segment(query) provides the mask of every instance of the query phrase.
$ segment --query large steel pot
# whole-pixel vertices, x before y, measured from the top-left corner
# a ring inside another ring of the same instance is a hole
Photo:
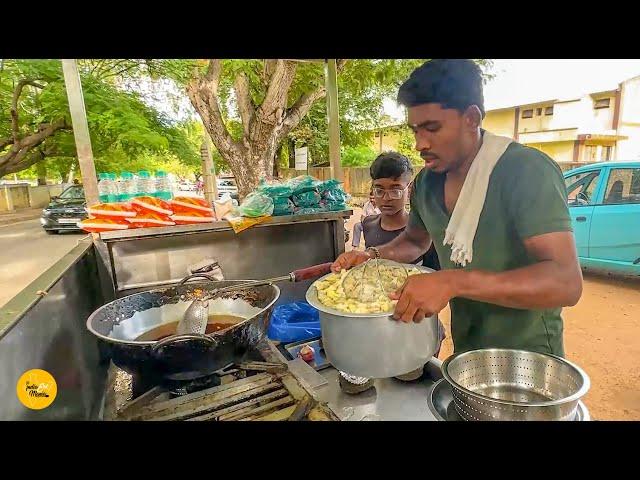
[[[437,315],[426,318],[420,323],[406,323],[394,320],[391,314],[386,313],[374,314],[359,314],[347,313],[324,306],[318,299],[316,288],[312,285],[305,294],[308,303],[319,310],[323,344],[328,359],[335,368],[353,375],[371,378],[388,378],[405,374],[424,366],[436,352],[439,339],[438,332],[438,319]],[[430,273],[434,271],[426,267],[417,267],[425,273]],[[415,265],[404,265],[408,268]]]
[[[244,354],[263,339],[269,324],[271,311],[280,294],[279,288],[274,285],[264,285],[233,293],[227,293],[209,302],[209,311],[242,317],[244,320],[224,330],[204,335],[175,335],[155,341],[143,341],[137,340],[142,334],[162,325],[179,321],[190,304],[202,292],[247,282],[245,279],[188,284],[134,294],[106,304],[91,314],[86,324],[89,331],[110,346],[114,364],[133,375],[157,376],[178,380],[188,380],[210,374],[230,363],[240,361]]]

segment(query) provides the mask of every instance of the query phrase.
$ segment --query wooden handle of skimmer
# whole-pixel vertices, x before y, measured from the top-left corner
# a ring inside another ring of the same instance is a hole
[[[294,282],[297,282],[315,278],[325,275],[331,272],[331,268],[332,262],[328,262],[326,263],[296,270],[291,273],[292,278]]]

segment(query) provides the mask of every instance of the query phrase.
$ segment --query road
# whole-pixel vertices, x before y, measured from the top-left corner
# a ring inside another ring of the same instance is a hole
[[[0,227],[0,308],[71,249],[86,233],[67,233],[56,235],[47,235],[40,226],[39,219],[34,219]]]

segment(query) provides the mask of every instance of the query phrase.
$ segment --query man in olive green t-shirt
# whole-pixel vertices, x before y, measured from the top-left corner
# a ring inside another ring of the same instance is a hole
[[[425,252],[433,241],[441,263],[442,271],[411,277],[393,298],[398,299],[393,318],[406,322],[419,321],[440,311],[450,302],[452,334],[456,353],[479,348],[515,348],[563,356],[561,307],[577,304],[582,292],[582,277],[576,253],[562,174],[555,162],[542,152],[513,142],[499,159],[490,177],[486,198],[473,243],[473,260],[463,268],[450,260],[451,246],[443,244],[445,232],[470,167],[482,145],[483,131],[480,126],[484,115],[481,71],[471,60],[432,60],[415,70],[399,90],[398,102],[408,107],[408,122],[415,135],[417,148],[425,162],[425,167],[416,178],[410,200],[411,208],[409,223],[405,231],[394,240],[376,250],[363,252],[352,251],[341,255],[332,266],[334,271],[354,266],[376,255],[401,262],[407,262]]]

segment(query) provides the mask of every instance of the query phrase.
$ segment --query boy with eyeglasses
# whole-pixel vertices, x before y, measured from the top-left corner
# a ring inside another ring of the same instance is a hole
[[[379,215],[365,217],[362,221],[362,225],[365,242],[365,248],[376,247],[387,243],[394,239],[404,231],[408,223],[409,215],[405,208],[408,201],[409,190],[413,175],[413,168],[408,158],[396,152],[386,152],[379,155],[374,161],[370,168],[370,173],[373,186],[372,190],[376,205],[380,211]],[[430,249],[410,263],[419,264],[437,270],[441,269],[433,244]]]
[[[409,219],[409,215],[405,208],[407,202],[413,174],[413,168],[408,158],[396,152],[386,152],[379,155],[374,161],[370,168],[370,173],[372,180],[372,190],[376,205],[380,210],[381,214],[365,217],[362,221],[362,226],[366,248],[375,247],[386,244],[394,239],[404,231]],[[340,372],[339,383],[341,388],[344,392],[352,394],[364,392],[374,386],[373,379],[352,376],[345,372]],[[409,263],[418,264],[439,270],[438,257],[432,244],[429,251],[421,255]],[[396,377],[404,381],[411,381],[421,377],[424,368],[420,368],[415,371]],[[444,326],[439,321],[439,346],[434,356],[438,356],[441,344],[445,337]]]

